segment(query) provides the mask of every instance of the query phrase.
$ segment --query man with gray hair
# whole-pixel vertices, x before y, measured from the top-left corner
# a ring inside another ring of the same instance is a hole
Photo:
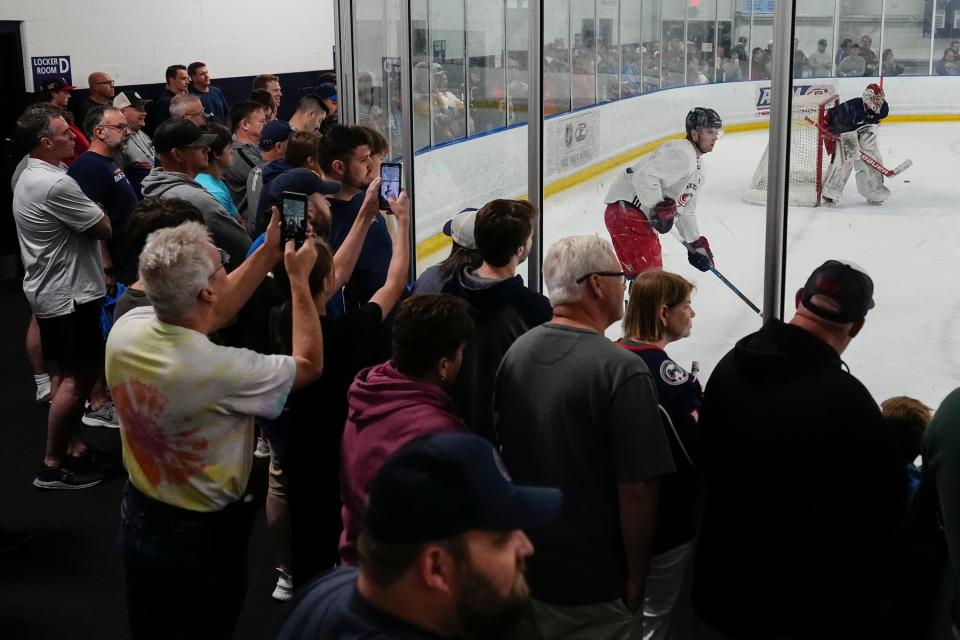
[[[201,101],[195,94],[183,93],[173,97],[170,103],[169,111],[171,119],[185,119],[191,122],[198,127],[204,125],[207,121],[207,116]]]
[[[319,378],[324,360],[321,329],[307,279],[318,254],[311,240],[295,251],[293,240],[287,243],[283,257],[292,292],[292,356],[270,355],[216,345],[206,337],[232,319],[281,257],[280,214],[275,213],[267,229],[267,242],[229,276],[223,267],[230,256],[211,242],[206,228],[194,221],[151,233],[140,257],[140,279],[152,306],[132,309],[117,320],[106,344],[106,373],[121,422],[123,457],[129,476],[122,503],[119,542],[125,559],[128,613],[132,638],[184,637],[184,620],[190,620],[189,638],[230,638],[245,597],[247,581],[247,541],[259,506],[248,489],[255,440],[254,417],[277,419],[289,393]]]
[[[496,428],[506,466],[518,483],[559,487],[565,496],[561,514],[553,523],[529,532],[539,553],[529,560],[529,580],[534,601],[519,637],[558,638],[576,631],[579,637],[641,639],[642,606],[658,501],[658,477],[675,471],[669,444],[658,414],[656,390],[644,362],[603,337],[605,329],[622,317],[625,277],[611,243],[596,236],[572,236],[558,241],[548,252],[542,269],[553,308],[552,320],[521,335],[507,351],[497,375],[494,392]]]

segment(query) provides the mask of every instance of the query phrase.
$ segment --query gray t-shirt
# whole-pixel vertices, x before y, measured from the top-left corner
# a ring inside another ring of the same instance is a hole
[[[536,549],[528,575],[533,592],[539,600],[564,605],[579,605],[605,602],[621,598],[627,567],[619,520],[618,483],[638,482],[675,471],[668,440],[658,413],[656,391],[650,374],[643,361],[597,333],[547,322],[519,337],[505,355],[496,377],[494,403],[498,435],[505,464],[517,483],[559,487],[565,496],[562,513],[551,525],[529,532]]]
[[[100,248],[97,239],[83,233],[98,223],[104,215],[103,211],[84,194],[77,182],[66,173],[65,169],[31,157],[17,182],[14,193],[13,210],[17,227],[25,273],[23,284],[24,292],[35,315],[40,318],[57,317],[73,313],[75,305],[95,300],[105,295],[105,285]]]

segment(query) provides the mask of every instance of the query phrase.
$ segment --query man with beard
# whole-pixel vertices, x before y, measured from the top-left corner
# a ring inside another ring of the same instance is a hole
[[[134,189],[138,199],[142,199],[142,180],[148,175],[155,165],[155,153],[151,139],[144,130],[146,118],[146,106],[152,101],[143,99],[137,92],[131,91],[120,92],[114,99],[113,106],[121,111],[125,117],[130,134],[124,141],[119,157],[121,166]]]
[[[327,638],[401,637],[409,640],[445,638],[458,639],[503,638],[528,608],[529,592],[524,576],[526,560],[534,551],[522,528],[544,526],[559,513],[562,500],[560,490],[513,485],[493,447],[475,435],[444,433],[421,438],[403,447],[383,465],[370,485],[364,529],[359,539],[359,569],[339,568],[324,575],[302,590],[277,634],[277,640],[305,640]]]
[[[334,253],[345,240],[359,213],[370,178],[373,159],[367,135],[358,129],[337,125],[331,128],[323,138],[319,149],[320,165],[324,179],[340,182],[342,188],[330,201],[332,224],[329,242]],[[372,295],[385,284],[392,253],[392,242],[385,220],[379,215],[374,217],[364,242],[354,271],[342,294],[342,301],[332,300],[330,304],[338,305],[347,310],[356,309],[367,303]]]

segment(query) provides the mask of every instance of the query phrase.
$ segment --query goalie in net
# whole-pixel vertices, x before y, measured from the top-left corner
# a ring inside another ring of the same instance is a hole
[[[833,157],[824,182],[823,199],[826,204],[831,205],[838,203],[852,169],[856,168],[856,182],[859,193],[872,205],[880,205],[891,194],[884,184],[884,176],[876,166],[869,165],[863,159],[864,154],[878,165],[883,162],[879,152],[877,131],[879,122],[888,115],[889,111],[882,88],[876,84],[869,84],[860,98],[854,98],[843,103],[827,112],[827,126],[834,139],[827,138],[828,146],[832,141],[834,148],[830,151]]]
[[[788,182],[789,204],[797,206],[820,206],[825,175],[829,162],[829,155],[825,151],[826,126],[828,109],[840,102],[836,95],[814,95],[794,96],[792,103],[790,134],[790,150]],[[767,146],[755,171],[749,188],[743,197],[746,202],[761,205],[766,204],[768,188],[767,180],[769,151]]]

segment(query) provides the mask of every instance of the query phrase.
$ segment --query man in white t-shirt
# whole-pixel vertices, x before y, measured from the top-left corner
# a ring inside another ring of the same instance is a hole
[[[33,482],[34,486],[45,489],[81,489],[96,485],[103,480],[103,473],[91,464],[78,430],[84,400],[88,397],[102,364],[102,339],[99,322],[101,304],[106,292],[99,240],[110,240],[112,231],[110,220],[98,206],[85,195],[76,181],[68,175],[62,161],[74,155],[75,137],[59,109],[48,104],[38,104],[27,108],[17,122],[17,136],[23,147],[30,150],[26,166],[14,188],[13,210],[24,268],[23,290],[38,323],[44,355],[58,364],[62,379],[52,400],[47,423],[47,439],[43,462]]]
[[[323,359],[321,329],[306,279],[317,256],[314,242],[306,242],[298,252],[288,241],[284,257],[291,284],[293,311],[293,356],[268,355],[216,345],[206,336],[233,318],[281,256],[279,215],[275,214],[268,227],[266,243],[228,275],[223,265],[231,258],[211,242],[207,230],[195,221],[152,233],[140,256],[140,280],[152,305],[127,312],[113,326],[106,348],[106,374],[120,420],[124,464],[130,475],[123,498],[120,543],[126,564],[128,613],[132,638],[184,637],[186,619],[190,638],[230,638],[246,593],[247,542],[258,505],[247,491],[254,447],[254,417],[277,418],[289,393],[320,377]]]

